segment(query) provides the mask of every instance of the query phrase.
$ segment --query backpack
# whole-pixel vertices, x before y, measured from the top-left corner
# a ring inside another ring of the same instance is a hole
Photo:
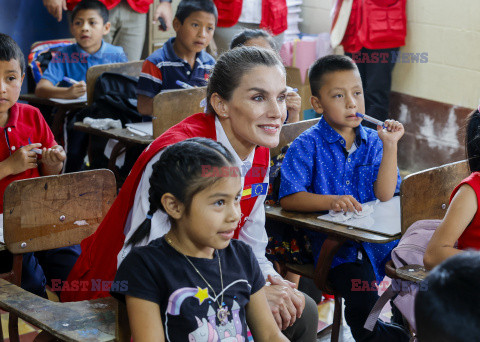
[[[54,40],[39,42],[32,45],[28,58],[28,66],[31,71],[32,72],[27,74],[27,82],[28,90],[31,94],[34,92],[36,85],[40,80],[45,70],[47,69],[48,65],[52,59],[52,53],[61,49],[64,47],[72,44],[72,41],[67,39],[68,40]]]
[[[85,108],[77,113],[71,125],[75,122],[82,121],[86,117],[91,117],[95,119],[105,118],[120,119],[124,128],[126,123],[141,122],[143,117],[137,112],[137,100],[136,89],[138,81],[138,77],[109,72],[104,72],[97,78],[94,88],[94,94],[92,100],[92,105]],[[108,139],[102,137],[92,136],[90,141],[91,143],[91,157],[90,164],[91,168],[104,168],[108,167],[108,159],[104,156],[104,152]],[[127,175],[138,156],[143,151],[144,146],[128,148],[124,166],[120,170],[122,178]]]
[[[421,220],[415,222],[410,226],[402,237],[397,247],[392,250],[391,254],[392,260],[396,268],[408,265],[423,265],[423,257],[427,246],[432,236],[436,229],[442,221],[440,220]],[[368,317],[364,326],[365,329],[372,331],[376,323],[382,309],[387,302],[394,297],[393,302],[407,321],[414,332],[416,331],[415,317],[414,312],[414,303],[415,297],[421,285],[409,281],[398,279],[392,279],[392,283],[377,301]]]

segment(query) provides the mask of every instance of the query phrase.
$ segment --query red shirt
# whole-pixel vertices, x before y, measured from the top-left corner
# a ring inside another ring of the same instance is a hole
[[[274,35],[277,35],[283,32],[287,29],[287,18],[288,10],[286,0],[262,0],[262,13],[260,27],[269,31]],[[235,25],[241,16],[243,0],[213,0],[218,10],[218,27],[230,27]]]
[[[343,45],[345,52],[353,53],[357,52],[363,47],[370,49],[383,49],[399,47],[405,45],[405,41],[407,25],[406,8],[406,0],[354,0],[352,6],[348,24],[341,45]],[[337,0],[337,6],[341,6],[342,0]]]
[[[153,2],[153,0],[127,0],[128,3],[133,10],[139,13],[147,13],[149,9],[149,7]],[[122,0],[98,0],[103,3],[104,3],[108,10],[110,10],[118,5],[121,1]],[[70,11],[74,9],[74,7],[82,0],[67,0],[67,7]]]
[[[29,144],[29,139],[31,143],[41,143],[43,147],[49,148],[57,144],[50,129],[39,110],[31,105],[16,103],[10,110],[9,117],[5,127],[0,127],[0,161],[3,161],[13,154],[21,147]],[[15,175],[10,175],[0,180],[0,212],[3,212],[3,195],[6,188],[10,183],[16,180],[32,178],[41,176],[37,167],[34,169],[30,169]]]
[[[464,250],[467,249],[471,249],[480,250],[480,210],[477,209],[477,211],[474,217],[471,222],[466,228],[458,240],[458,249]],[[471,186],[474,190],[476,194],[477,198],[477,203],[480,203],[480,172],[473,172],[470,176],[464,179],[453,191],[451,195],[450,200],[451,201],[458,190],[462,185],[467,184]]]

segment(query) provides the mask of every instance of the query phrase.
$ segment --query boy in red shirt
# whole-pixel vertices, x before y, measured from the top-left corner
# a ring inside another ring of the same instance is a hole
[[[38,109],[29,105],[17,103],[24,77],[25,63],[24,57],[19,47],[11,37],[0,33],[0,192],[0,212],[3,213],[3,194],[7,186],[14,180],[32,178],[44,175],[55,175],[61,172],[66,155],[62,147],[57,144],[50,129]],[[74,247],[65,248],[42,252],[37,255],[30,253],[24,255],[22,269],[22,287],[38,295],[45,296],[46,273],[50,278],[61,278],[65,279],[79,254],[79,245]]]

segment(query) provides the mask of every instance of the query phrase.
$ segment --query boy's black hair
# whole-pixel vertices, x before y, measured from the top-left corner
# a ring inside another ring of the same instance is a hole
[[[21,75],[25,74],[25,61],[24,56],[20,48],[13,38],[5,34],[0,33],[0,61],[9,61],[13,59],[18,61],[21,71]]]
[[[106,24],[109,20],[109,12],[106,6],[101,2],[97,0],[82,0],[81,2],[76,5],[71,14],[71,22],[73,23],[74,20],[76,16],[80,10],[93,10],[97,11],[100,16],[101,16],[103,20],[103,24]]]
[[[467,119],[466,131],[465,138],[465,146],[466,156],[468,160],[469,167],[471,172],[476,172],[480,171],[480,114],[478,109],[470,114]]]
[[[230,49],[232,49],[244,45],[248,41],[252,39],[259,38],[263,38],[268,42],[272,49],[276,50],[276,44],[271,34],[266,31],[262,29],[244,29],[244,30],[235,35],[232,40],[230,44]]]
[[[420,342],[463,342],[478,341],[480,336],[480,294],[478,290],[480,282],[480,252],[474,252],[466,251],[449,258],[433,269],[425,280],[426,284],[420,288],[427,288],[418,292],[415,302],[415,314],[417,330],[417,337]]]
[[[219,168],[226,167],[229,169],[236,168],[234,156],[220,143],[206,138],[192,138],[177,143],[166,148],[158,161],[152,165],[153,170],[150,179],[149,200],[150,208],[147,214],[151,216],[158,210],[166,212],[161,202],[162,196],[167,193],[174,195],[185,207],[186,214],[190,213],[189,212],[194,195],[211,186],[221,179],[221,176],[209,175],[205,173],[205,166],[210,170],[213,168]],[[132,235],[126,244],[136,245],[150,235],[151,225],[151,218],[146,218],[144,221]],[[170,218],[173,229],[175,226],[175,222]],[[240,175],[240,171],[236,169],[238,177]],[[236,176],[229,173],[224,176]]]
[[[323,79],[325,75],[332,72],[354,70],[358,70],[357,66],[351,58],[347,56],[343,55],[327,55],[316,60],[311,66],[309,70],[309,78],[312,96],[319,96],[319,91],[323,84]]]
[[[183,24],[186,18],[190,16],[192,13],[200,11],[209,13],[214,15],[215,19],[215,22],[217,22],[218,16],[217,8],[216,7],[212,0],[182,0],[179,4],[176,11],[175,17]]]

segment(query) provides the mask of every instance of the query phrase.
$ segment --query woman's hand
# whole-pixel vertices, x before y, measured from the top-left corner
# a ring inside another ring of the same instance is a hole
[[[47,9],[50,14],[60,22],[62,19],[62,12],[63,10],[67,10],[66,0],[43,0],[44,5]]]

